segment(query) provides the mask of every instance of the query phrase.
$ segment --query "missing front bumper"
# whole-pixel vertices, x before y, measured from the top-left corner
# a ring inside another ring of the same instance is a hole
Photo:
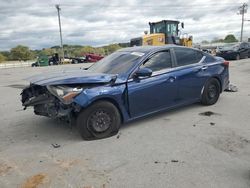
[[[37,115],[45,116],[55,118],[59,118],[63,117],[70,116],[74,113],[78,112],[80,109],[77,105],[72,103],[70,104],[66,104],[62,103],[59,99],[50,93],[46,87],[42,86],[35,85],[31,85],[31,86],[23,90],[21,94],[22,99],[21,100],[25,110],[28,107],[34,107],[34,113]]]

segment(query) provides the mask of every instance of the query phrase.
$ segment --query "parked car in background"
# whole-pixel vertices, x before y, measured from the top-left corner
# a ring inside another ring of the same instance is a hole
[[[82,56],[78,57],[71,58],[72,60],[72,64],[85,63],[86,61],[86,57],[85,56]]]
[[[229,63],[222,58],[212,56],[204,52],[190,48],[172,45],[160,46],[150,46],[126,48],[119,50],[97,62],[87,70],[80,69],[64,71],[57,73],[43,74],[29,78],[31,85],[22,91],[22,105],[26,108],[33,105],[35,114],[55,118],[64,118],[75,119],[81,135],[85,140],[98,139],[108,137],[117,133],[121,123],[127,122],[160,111],[174,108],[193,103],[200,102],[205,105],[212,105],[216,103],[219,97],[221,92],[227,88],[229,83]]]
[[[227,60],[237,60],[241,59],[248,58],[250,57],[250,47],[249,43],[245,42],[240,42],[242,43],[234,43],[230,44],[220,47],[216,54],[218,56],[222,57]]]
[[[85,55],[86,59],[86,62],[93,62],[94,63],[104,58],[104,56],[97,54],[91,53],[89,53]]]
[[[71,58],[72,60],[72,64],[83,63],[94,63],[102,59],[104,56],[97,54],[91,53],[88,53],[84,54],[84,56]]]

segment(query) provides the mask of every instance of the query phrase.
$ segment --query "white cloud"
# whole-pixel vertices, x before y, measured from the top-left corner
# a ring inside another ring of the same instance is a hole
[[[239,38],[241,22],[241,16],[236,14],[239,6],[246,1],[242,0],[224,0],[220,1],[210,0],[205,1],[201,0],[196,0],[188,2],[183,0],[168,1],[156,0],[152,1],[134,0],[111,0],[107,1],[91,0],[56,0],[34,1],[28,0],[24,1],[20,0],[12,0],[8,1],[0,0],[0,50],[7,50],[19,44],[27,45],[34,49],[38,49],[59,44],[58,21],[55,4],[61,4],[61,16],[64,44],[95,45],[97,46],[117,42],[127,42],[134,37],[141,36],[145,30],[149,30],[148,22],[157,21],[164,19],[174,19],[185,23],[185,28],[183,32],[193,35],[195,42],[206,40],[211,40],[214,38],[222,38],[229,34],[234,34]],[[244,35],[250,38],[250,22],[245,22]],[[246,15],[246,19],[250,19],[250,9]],[[250,0],[247,1],[248,5],[250,6]]]

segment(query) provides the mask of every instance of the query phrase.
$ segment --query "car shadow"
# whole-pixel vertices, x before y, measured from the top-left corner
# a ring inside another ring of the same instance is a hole
[[[23,132],[23,138],[20,139],[27,139],[27,137],[37,138],[45,142],[49,142],[51,144],[56,142],[79,141],[84,141],[81,137],[75,124],[71,124],[61,120],[57,119],[53,119],[45,117],[39,116],[33,116],[32,118],[26,119],[23,123],[29,126],[23,126],[22,130],[18,130]],[[124,124],[121,127],[121,131],[125,129],[127,129],[132,126],[140,125],[147,122],[148,121],[154,121],[158,119],[163,119],[170,120],[171,116],[177,113],[179,113],[187,111],[198,108],[202,109],[202,105],[198,103],[190,105],[181,107],[152,114],[145,117],[140,118]],[[24,132],[28,132],[30,134],[24,134]]]
[[[169,116],[186,111],[194,109],[198,107],[200,107],[198,108],[205,107],[200,104],[201,103],[195,103],[193,104],[184,106],[171,109],[160,111],[162,112],[157,112],[147,116],[139,118],[123,124],[121,127],[121,130],[129,128],[130,126],[134,126],[142,124],[145,122],[150,121],[148,120],[153,121],[159,119],[171,120],[165,116]]]

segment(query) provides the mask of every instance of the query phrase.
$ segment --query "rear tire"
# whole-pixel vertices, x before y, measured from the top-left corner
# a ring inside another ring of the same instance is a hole
[[[202,95],[201,103],[204,105],[211,105],[215,104],[218,100],[220,95],[220,84],[218,80],[214,78],[210,78],[212,79],[208,80],[204,87],[204,89]]]
[[[114,135],[118,133],[120,127],[121,121],[120,113],[119,112],[115,105],[107,101],[100,101],[93,104],[82,111],[80,113],[77,118],[77,126],[81,135],[84,140],[88,140],[101,139],[109,137]]]

